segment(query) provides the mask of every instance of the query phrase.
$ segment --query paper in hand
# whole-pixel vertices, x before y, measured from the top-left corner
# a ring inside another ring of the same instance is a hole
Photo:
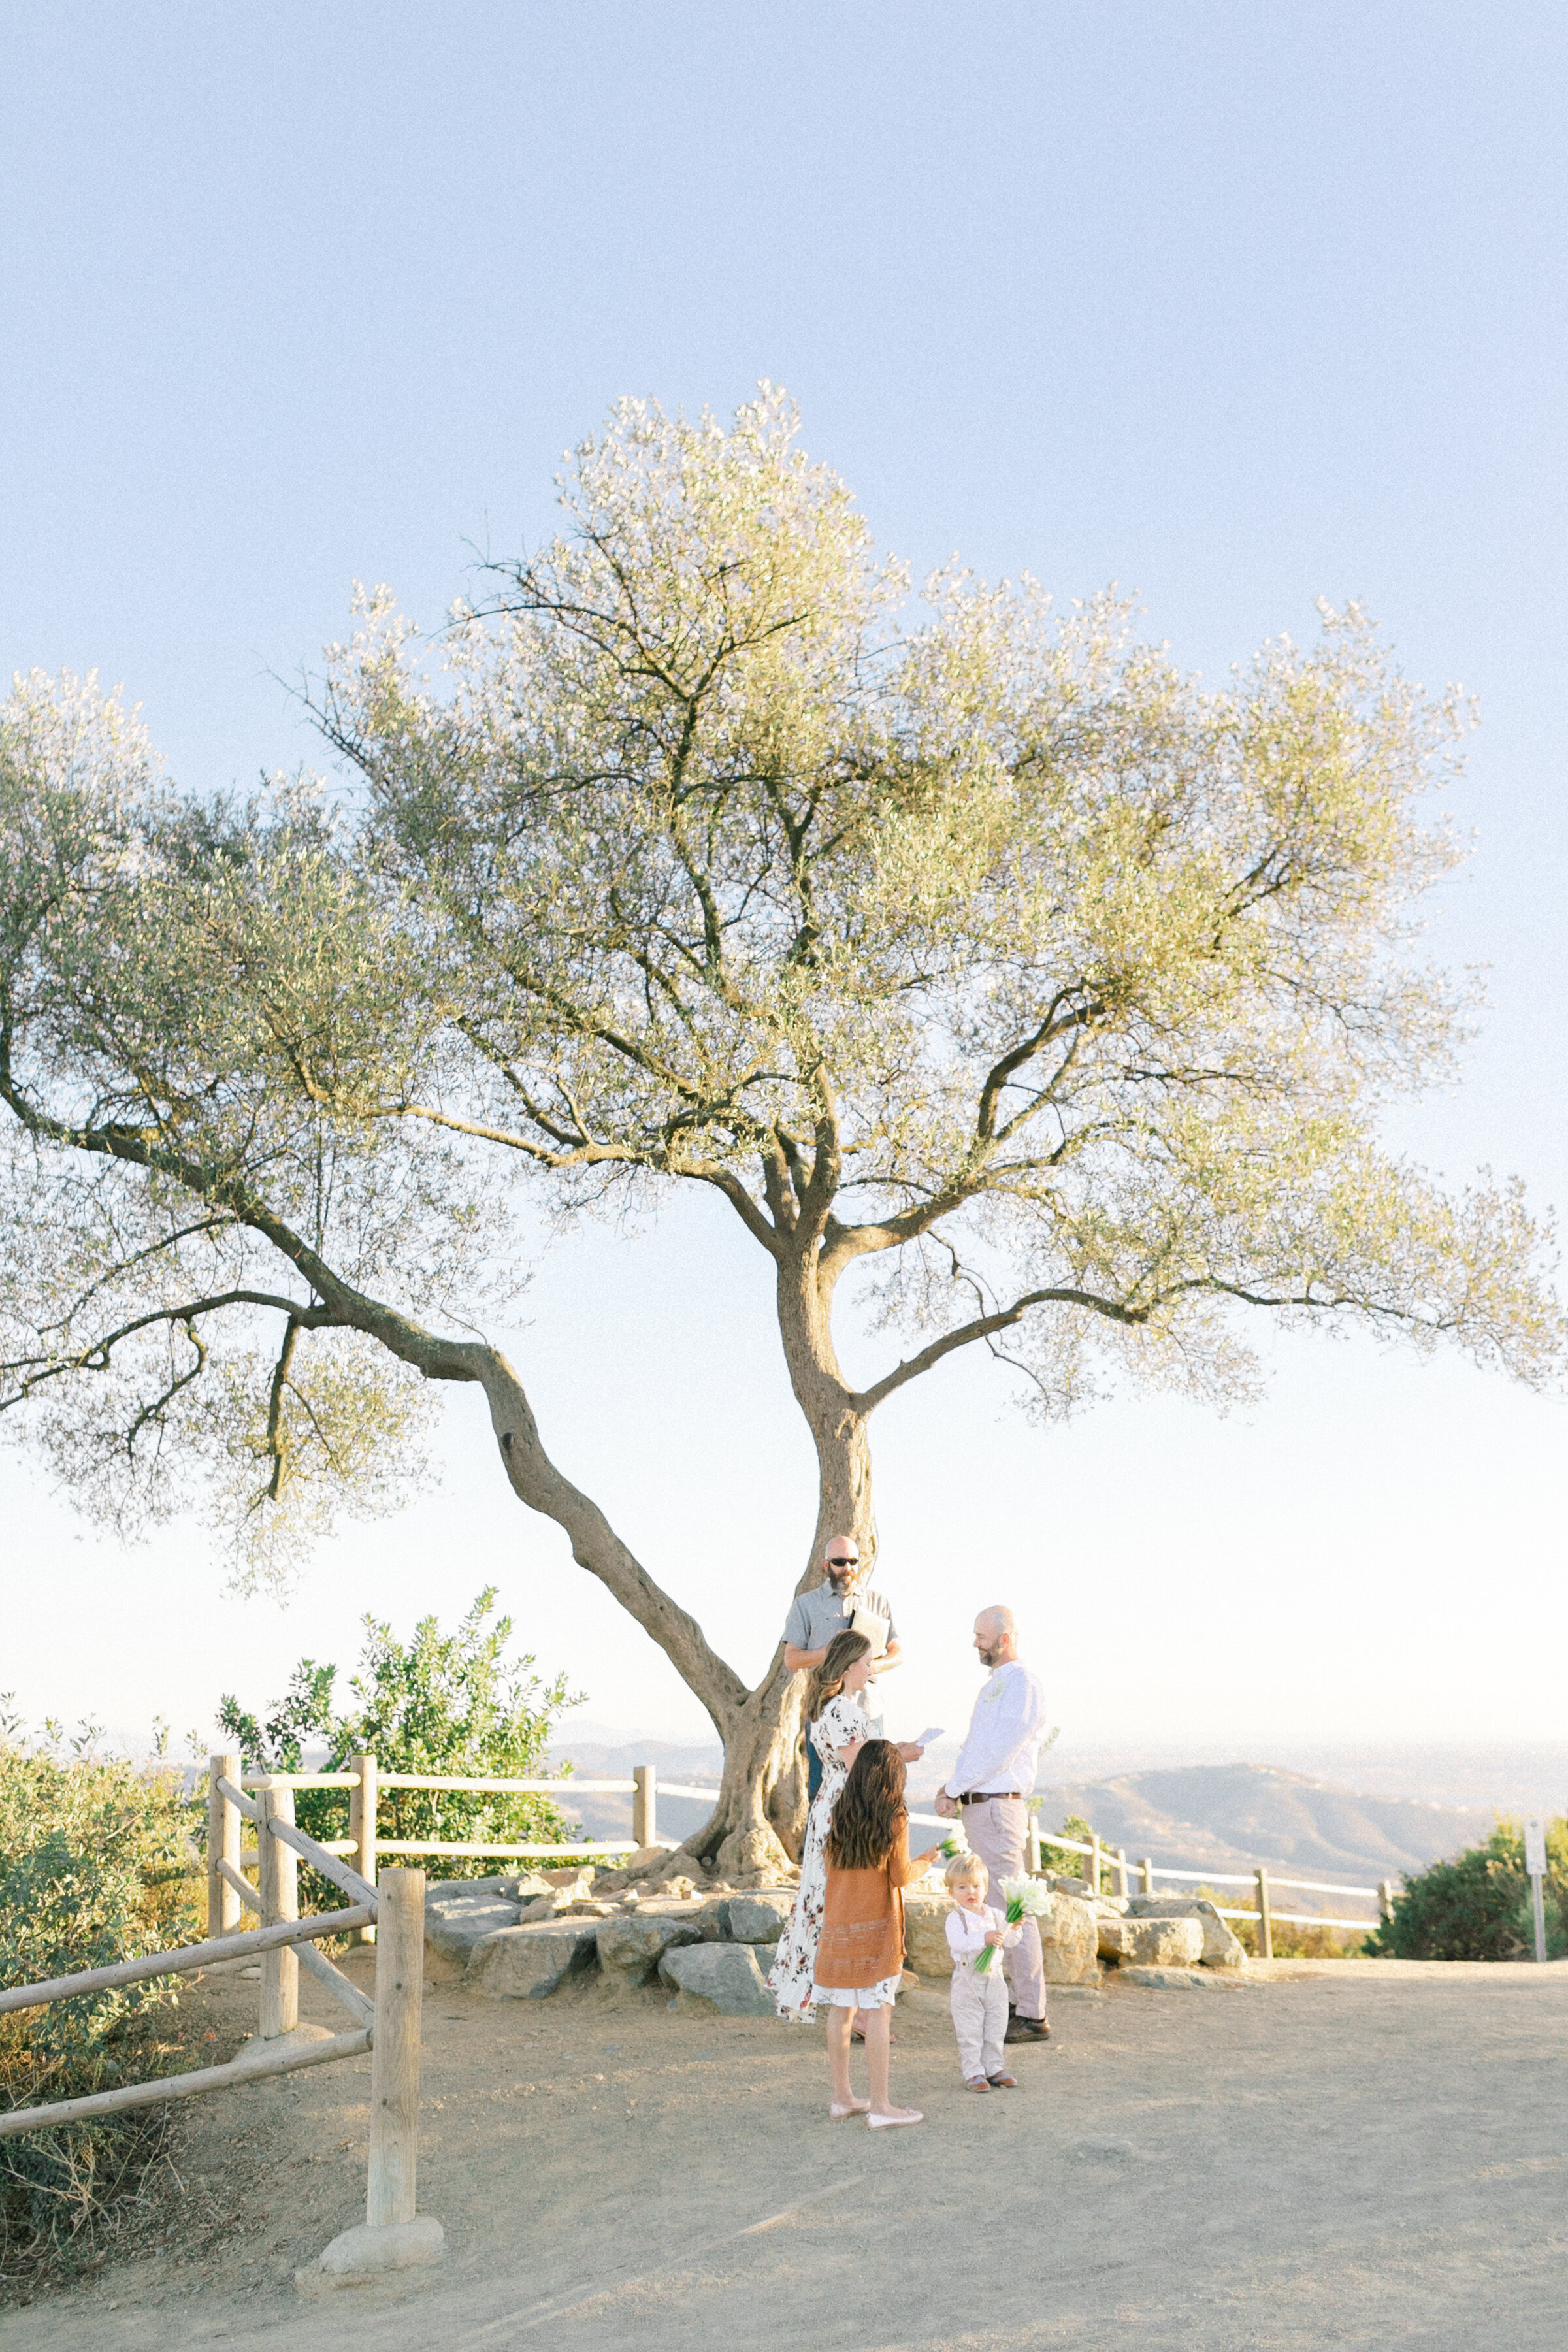
[[[881,1658],[888,1645],[889,1621],[886,1618],[856,1609],[852,1614],[849,1630],[867,1638],[870,1643],[872,1658]]]
[[[923,1749],[943,1736],[942,1727],[931,1727],[919,1735],[912,1744]]]

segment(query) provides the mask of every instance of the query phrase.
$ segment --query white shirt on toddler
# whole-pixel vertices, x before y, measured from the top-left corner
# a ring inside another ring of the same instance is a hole
[[[989,1906],[974,1912],[955,1904],[950,1908],[946,1921],[946,1936],[955,1966],[973,1966],[984,1945],[987,1930],[1003,1928],[1002,1949],[1011,1948],[1020,1941],[1021,1925],[1008,1925],[1004,1912]]]

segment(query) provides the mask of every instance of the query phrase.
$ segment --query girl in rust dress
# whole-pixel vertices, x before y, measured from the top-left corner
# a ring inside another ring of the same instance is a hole
[[[872,2128],[920,2123],[921,2111],[895,2107],[890,2101],[889,2076],[891,2014],[904,1958],[903,1888],[938,1849],[909,1857],[904,1761],[894,1743],[873,1738],[860,1745],[837,1802],[826,1843],[826,1898],[815,1966],[814,2000],[829,2007],[827,2036],[832,2087],[830,2116],[836,2121],[864,2112]],[[849,2078],[850,2032],[856,2009],[862,2014],[871,2098],[855,2098]]]

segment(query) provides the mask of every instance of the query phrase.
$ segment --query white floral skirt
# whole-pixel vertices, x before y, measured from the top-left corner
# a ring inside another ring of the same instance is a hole
[[[826,1987],[814,1984],[811,1996],[816,2003],[842,2008],[868,2010],[883,2006],[892,2006],[896,2000],[901,1975],[900,1971],[868,1987],[854,1988]]]

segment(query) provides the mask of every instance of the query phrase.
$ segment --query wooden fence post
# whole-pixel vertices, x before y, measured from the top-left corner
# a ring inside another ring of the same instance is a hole
[[[1098,1900],[1100,1884],[1101,1850],[1099,1835],[1091,1832],[1091,1851],[1082,1858],[1082,1875],[1090,1895]]]
[[[1041,1842],[1037,1811],[1032,1810],[1029,1814],[1026,1843],[1026,1873],[1032,1876],[1040,1874],[1041,1867],[1040,1847]]]
[[[634,1766],[633,1835],[639,1849],[654,1845],[657,1842],[657,1767],[651,1763]]]
[[[359,1785],[350,1791],[350,1835],[355,1842],[354,1868],[373,1886],[376,1882],[376,1840],[378,1801],[378,1766],[374,1754],[356,1753],[349,1759],[349,1769],[359,1776]],[[355,1931],[355,1941],[374,1944],[377,1934],[374,1924]]]
[[[240,1866],[242,1819],[237,1808],[217,1790],[216,1781],[224,1777],[239,1786],[243,1761],[238,1754],[214,1754],[210,1756],[207,1826],[207,1932],[209,1938],[235,1931],[242,1926],[240,1896],[221,1875],[217,1864],[224,1860],[237,1871]]]
[[[1259,1867],[1255,1874],[1258,1913],[1258,1958],[1272,1959],[1272,1928],[1268,1876],[1267,1869]]]
[[[1116,1868],[1117,1892],[1120,1898],[1124,1901],[1128,1899],[1129,1893],[1128,1877],[1128,1863],[1124,1849],[1118,1848],[1116,1852]]]
[[[372,2227],[411,2222],[416,2217],[426,1873],[421,1869],[388,1868],[376,1882],[379,1906],[366,2220]]]
[[[1137,1864],[1141,1879],[1141,1893],[1146,1896],[1151,1896],[1154,1894],[1153,1882],[1153,1868],[1151,1858],[1142,1858]]]
[[[268,1784],[257,1791],[261,1816],[258,1825],[260,1925],[298,1918],[298,1857],[292,1849],[269,1833],[272,1821],[279,1818],[293,1825],[293,1790]],[[298,2023],[298,1958],[292,1948],[280,1948],[262,1955],[259,2037],[264,2041],[292,2032]]]
[[[1392,1922],[1394,1912],[1394,1892],[1391,1880],[1382,1880],[1379,1886],[1380,1912],[1383,1922],[1387,1924]]]

